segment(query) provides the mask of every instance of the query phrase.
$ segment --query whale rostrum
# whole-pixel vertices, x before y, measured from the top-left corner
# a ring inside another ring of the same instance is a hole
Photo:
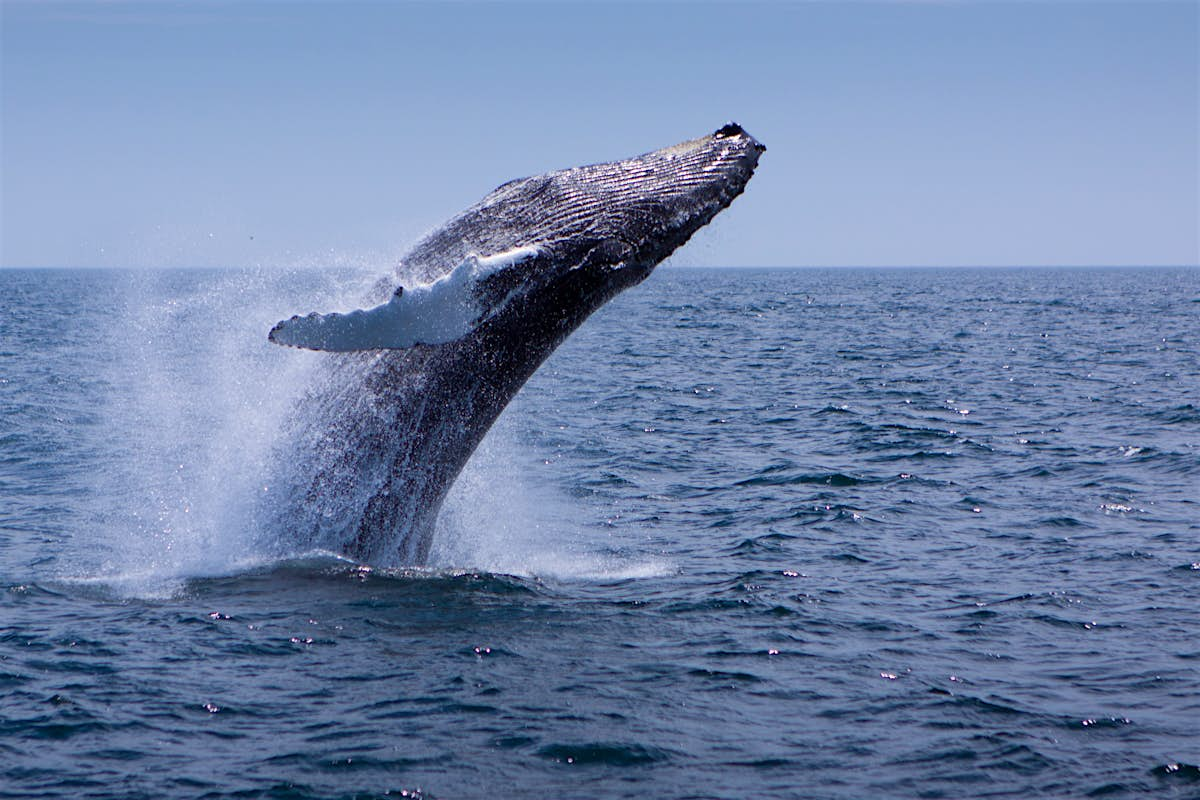
[[[285,523],[313,545],[340,551],[362,561],[418,566],[428,558],[435,519],[450,486],[500,412],[549,354],[596,309],[622,290],[636,284],[744,190],[765,148],[733,122],[712,134],[625,160],[568,169],[507,182],[418,243],[401,262],[402,286],[385,287],[368,310],[298,316],[279,322],[268,335],[277,344],[329,352],[317,378],[298,401],[288,425],[287,473],[276,477],[285,492],[271,492]]]

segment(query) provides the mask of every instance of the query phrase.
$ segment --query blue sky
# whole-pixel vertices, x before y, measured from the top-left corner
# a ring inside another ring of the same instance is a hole
[[[1196,2],[578,3],[56,3],[3,0],[1,266],[387,266],[419,236],[509,178],[640,153],[738,121],[769,147],[745,196],[672,260],[679,265],[918,265],[1197,264],[1198,253],[1198,8]]]

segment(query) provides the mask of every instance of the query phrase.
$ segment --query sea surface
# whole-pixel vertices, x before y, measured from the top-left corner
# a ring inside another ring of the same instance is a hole
[[[0,271],[0,798],[37,798],[1196,798],[1200,797],[1200,269],[692,270],[667,266],[601,310],[545,364],[505,412],[451,493],[428,568],[358,564],[327,552],[287,552],[289,530],[262,530],[247,509],[257,502],[292,403],[320,355],[268,345],[269,326],[292,313],[352,307],[375,276],[354,271]]]

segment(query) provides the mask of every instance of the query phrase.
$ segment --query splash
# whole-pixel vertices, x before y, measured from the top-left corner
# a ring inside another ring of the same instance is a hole
[[[522,445],[520,403],[503,412],[454,484],[439,515],[430,562],[438,570],[470,568],[497,574],[564,581],[608,581],[661,576],[674,573],[677,567],[665,557],[649,556],[631,543],[627,534],[617,537],[586,523],[588,510],[557,487],[557,476]]]
[[[308,559],[333,557],[338,544],[300,537],[303,521],[288,515],[297,504],[291,493],[307,465],[289,459],[297,427],[288,424],[297,400],[312,381],[326,379],[320,365],[325,356],[273,347],[263,335],[273,320],[305,298],[319,297],[331,307],[353,305],[369,294],[378,277],[362,269],[242,272],[172,271],[129,273],[124,306],[112,312],[108,328],[97,333],[112,356],[109,398],[99,431],[105,456],[93,475],[87,523],[61,568],[60,580],[104,586],[125,596],[164,596],[178,592],[189,579],[230,575]],[[453,488],[438,524],[432,563],[434,571],[466,569],[531,577],[606,579],[669,571],[667,564],[635,560],[590,546],[597,532],[578,523],[580,508],[553,487],[551,476],[513,466],[538,461],[519,441],[514,414],[504,414]]]
[[[282,425],[294,398],[310,378],[313,363],[268,345],[262,332],[298,294],[317,290],[333,302],[362,296],[371,278],[358,271],[233,272],[150,271],[127,274],[124,308],[114,310],[109,328],[100,332],[115,360],[104,367],[111,375],[109,400],[102,412],[105,462],[93,478],[91,513],[93,547],[79,548],[67,570],[108,580],[132,594],[159,594],[191,576],[230,574],[280,554],[269,542],[280,537],[257,528],[255,509],[272,487],[262,477],[269,474]]]

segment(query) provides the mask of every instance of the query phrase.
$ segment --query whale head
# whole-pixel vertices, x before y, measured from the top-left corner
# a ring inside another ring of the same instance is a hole
[[[504,184],[419,245],[409,258],[419,265],[449,256],[456,263],[474,253],[488,255],[525,247],[537,248],[540,256],[511,264],[481,282],[482,293],[493,303],[509,299],[509,291],[521,291],[530,296],[554,286],[573,289],[578,298],[596,302],[572,303],[570,317],[586,314],[617,292],[645,279],[654,268],[743,192],[766,148],[733,122],[711,134],[620,161],[589,165],[511,181]],[[541,302],[542,312],[555,316],[555,310]]]
[[[467,337],[493,321],[545,330],[551,347],[618,291],[644,280],[652,270],[743,191],[765,147],[732,122],[712,134],[621,161],[583,166],[507,182],[418,244],[405,259],[401,271],[407,283],[376,308],[344,314],[312,314],[283,321],[269,333],[275,343],[320,350],[344,351],[411,348],[416,345],[441,345]]]

